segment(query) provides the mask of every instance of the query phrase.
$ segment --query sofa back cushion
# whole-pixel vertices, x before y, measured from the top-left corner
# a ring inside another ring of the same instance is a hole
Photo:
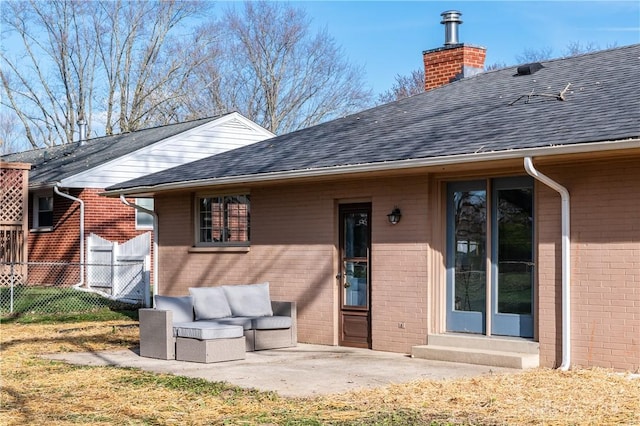
[[[204,320],[222,318],[231,316],[232,312],[226,297],[225,292],[222,287],[200,287],[198,288],[189,288],[189,291],[194,300],[195,318],[197,320]]]
[[[230,285],[222,286],[225,292],[233,316],[252,317],[269,316],[273,315],[270,298],[269,289],[269,282],[246,285]]]
[[[173,312],[173,322],[176,323],[192,322],[194,317],[194,307],[193,298],[190,296],[182,296],[178,297],[155,295],[154,298],[155,304],[155,308],[159,310],[169,310]]]

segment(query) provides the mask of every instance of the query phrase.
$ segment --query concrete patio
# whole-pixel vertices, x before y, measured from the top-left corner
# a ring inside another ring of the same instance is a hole
[[[244,388],[251,388],[263,391],[273,391],[284,397],[311,397],[325,394],[340,393],[363,388],[372,388],[424,379],[435,380],[521,372],[522,370],[412,358],[408,355],[344,347],[298,344],[298,347],[252,352],[247,353],[245,360],[232,361],[208,364],[153,359],[140,357],[136,349],[130,350],[77,353],[63,353],[48,355],[48,359],[80,365],[130,367],[158,373],[164,373],[224,382]]]

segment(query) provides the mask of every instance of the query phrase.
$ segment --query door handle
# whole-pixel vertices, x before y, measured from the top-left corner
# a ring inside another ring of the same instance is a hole
[[[352,285],[348,282],[345,282],[344,284],[344,288],[348,288]]]
[[[342,274],[338,273],[340,274],[337,274],[335,278],[337,279],[341,279],[342,278]]]

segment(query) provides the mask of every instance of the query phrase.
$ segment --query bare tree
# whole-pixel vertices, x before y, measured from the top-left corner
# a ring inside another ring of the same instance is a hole
[[[163,124],[164,114],[155,114],[164,102],[185,93],[177,93],[190,69],[199,63],[198,59],[167,49],[171,42],[170,35],[188,18],[193,17],[206,10],[207,3],[172,0],[168,1],[128,2],[123,0],[86,2],[55,0],[45,1],[2,1],[3,40],[19,41],[20,50],[2,50],[0,59],[1,67],[0,75],[5,95],[0,102],[16,114],[24,128],[24,135],[33,147],[71,142],[74,138],[74,130],[78,116],[84,117],[88,124],[87,133],[92,134],[92,127],[100,122],[106,135],[118,131],[132,131],[151,124]],[[160,97],[163,92],[171,96]]]
[[[3,49],[0,58],[0,78],[4,92],[0,104],[17,117],[23,128],[22,135],[32,147],[49,146],[73,141],[78,117],[86,119],[88,135],[111,134],[237,110],[272,131],[281,133],[312,125],[369,106],[372,92],[364,87],[364,70],[347,63],[341,50],[325,30],[312,35],[309,20],[303,11],[282,3],[247,2],[240,13],[230,6],[217,21],[212,19],[200,26],[210,6],[208,2],[175,0],[135,2],[123,0],[70,1],[66,0],[10,0],[2,3]],[[17,42],[18,50],[5,47]]]
[[[523,53],[516,56],[517,63],[528,63],[544,61],[554,58],[553,49],[549,47],[536,48],[538,49],[530,48],[524,49]],[[587,42],[573,41],[568,44],[563,53],[563,57],[570,57],[602,50],[598,44],[594,42]],[[608,49],[616,46],[615,42],[613,45],[607,46]]]
[[[170,103],[172,98],[186,95],[183,82],[186,75],[200,63],[200,57],[191,51],[171,49],[173,41],[169,40],[169,33],[186,19],[199,13],[203,4],[196,2],[171,1],[153,2],[131,2],[119,0],[98,2],[100,13],[93,15],[95,31],[99,38],[98,53],[102,68],[108,77],[105,110],[105,134],[111,134],[116,130],[123,132],[136,130],[154,124],[165,124],[166,114],[159,113],[165,103]]]
[[[174,80],[173,85],[162,92],[156,91],[154,95],[165,101],[157,105],[156,114],[164,116],[165,120],[174,121],[189,120],[218,115],[229,110],[222,99],[221,70],[223,66],[222,53],[225,44],[220,34],[219,24],[213,20],[199,27],[195,28],[190,37],[178,40],[169,48],[169,54],[176,57],[181,55],[193,61],[193,68],[180,79]]]
[[[424,70],[420,69],[413,70],[410,75],[396,75],[394,84],[391,89],[388,90],[378,96],[378,103],[388,103],[422,93],[425,91],[425,83]]]
[[[504,62],[495,62],[495,63],[487,65],[485,65],[484,70],[487,71],[492,71],[506,68],[509,66]]]
[[[568,44],[565,49],[564,55],[567,57],[575,56],[583,54],[595,52],[603,49],[600,45],[594,42],[587,42],[583,43],[579,41],[575,41]],[[614,43],[606,45],[605,49],[609,49],[617,47],[617,43]]]
[[[371,92],[364,88],[364,73],[362,69],[351,65],[344,59],[343,53],[326,31],[311,34],[309,20],[304,11],[279,2],[255,2],[246,2],[241,13],[229,7],[220,22],[225,39],[224,63],[220,74],[213,76],[220,79],[219,84],[223,103],[227,108],[236,110],[275,133],[282,133],[313,125],[333,117],[343,115],[369,105]]]
[[[20,136],[19,133],[19,125],[17,116],[2,111],[0,114],[0,155],[4,155],[15,152],[21,151],[23,147],[19,145]]]
[[[88,83],[96,68],[88,36],[79,19],[86,11],[87,4],[78,2],[58,2],[42,3],[32,0],[28,2],[2,2],[2,22],[21,43],[24,48],[20,58],[9,58],[8,52],[2,51],[0,76],[6,95],[1,104],[14,110],[25,129],[25,134],[33,148],[42,144],[49,145],[72,140],[77,115],[87,109],[86,104],[92,95],[92,85]]]
[[[525,48],[522,54],[516,56],[517,63],[529,63],[538,62],[551,59],[553,51],[551,47],[544,47],[536,49],[530,48]]]

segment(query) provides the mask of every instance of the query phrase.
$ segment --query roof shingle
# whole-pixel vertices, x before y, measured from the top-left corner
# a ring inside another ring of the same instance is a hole
[[[52,184],[68,177],[92,168],[140,149],[212,121],[221,117],[217,116],[175,124],[162,126],[121,134],[90,139],[81,145],[79,141],[72,143],[37,149],[1,156],[2,161],[30,163],[32,167],[29,176],[30,184]]]
[[[543,68],[530,75],[515,76],[517,66],[476,75],[409,98],[380,106],[315,126],[269,139],[258,143],[116,185],[106,189],[117,190],[207,179],[326,168],[340,166],[512,150],[635,138],[640,137],[640,45],[633,45],[567,58],[542,62]],[[563,101],[558,96],[565,89]]]

